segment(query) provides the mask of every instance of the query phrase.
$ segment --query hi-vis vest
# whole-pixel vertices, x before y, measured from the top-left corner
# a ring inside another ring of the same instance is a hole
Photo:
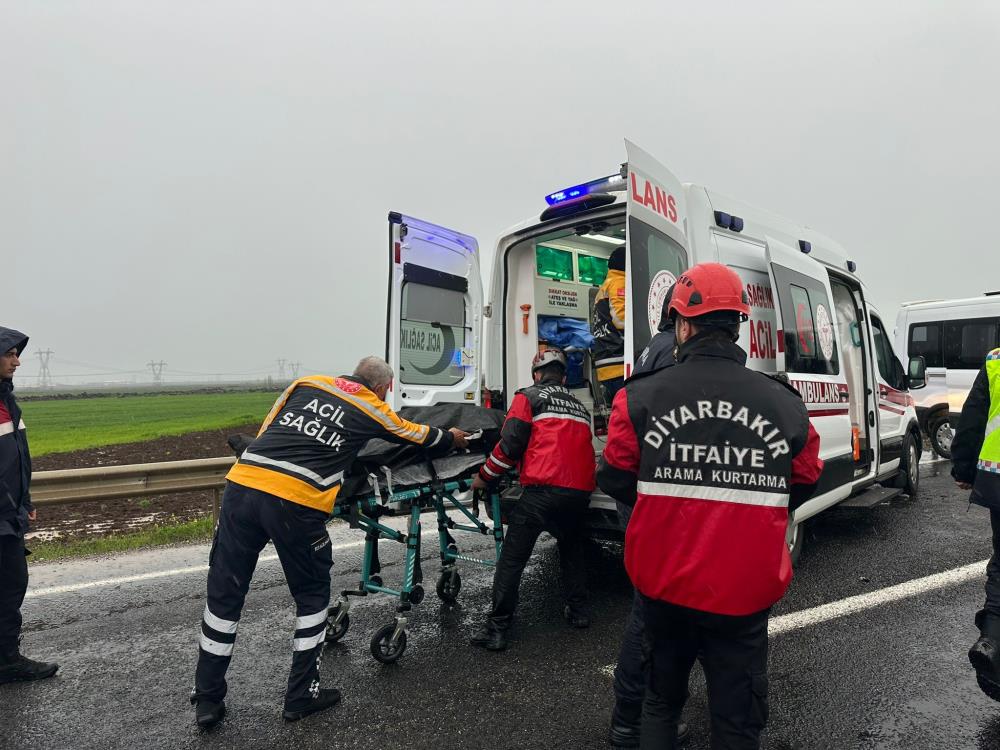
[[[227,475],[229,481],[328,513],[332,510],[346,471],[350,468],[358,453],[370,439],[375,438],[439,449],[450,447],[453,439],[450,432],[404,420],[364,384],[350,377],[311,376],[294,381],[278,399],[267,416],[257,436]]]
[[[1000,347],[988,353],[985,367],[989,379],[990,395],[990,406],[983,444],[979,457],[978,468],[983,471],[1000,474]]]

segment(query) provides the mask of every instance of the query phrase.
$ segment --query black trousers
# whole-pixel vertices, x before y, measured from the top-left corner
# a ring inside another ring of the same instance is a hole
[[[676,727],[688,695],[688,683],[690,672],[696,660],[700,660],[706,676],[711,725],[711,750],[758,750],[768,714],[767,692],[768,610],[741,617],[712,614],[644,598],[645,646],[649,667],[647,691],[643,709],[640,743],[641,750],[659,750],[676,747]]]
[[[570,606],[577,609],[582,608],[587,600],[586,578],[583,545],[583,526],[584,514],[589,502],[589,493],[561,489],[529,486],[525,488],[522,496],[508,515],[508,527],[494,577],[491,619],[499,626],[508,625],[516,609],[521,578],[539,535],[545,530],[557,539],[562,577],[563,597]]]
[[[644,629],[643,601],[638,592],[633,591],[633,602],[623,636],[617,664],[614,673],[614,692],[616,701],[624,703],[641,704],[645,696],[646,680],[643,651]],[[633,508],[621,503],[617,503],[618,512],[623,531],[626,530]]]
[[[977,613],[975,621],[981,632],[995,638],[1000,632],[1000,511],[990,509],[993,551],[986,570],[987,575],[985,586],[986,599],[982,609]]]
[[[24,599],[28,582],[28,570],[24,540],[23,536],[3,535],[0,539],[0,654],[11,654],[17,650],[21,632],[22,620],[20,609]]]
[[[271,495],[230,482],[225,489],[218,526],[210,555],[206,606],[203,618],[194,698],[221,701],[227,691],[225,676],[231,659],[242,609],[259,554],[268,541],[273,542],[296,606],[297,617],[292,645],[293,654],[285,701],[286,708],[297,710],[318,694],[320,661],[325,640],[331,581],[332,545],[326,528],[327,514]]]

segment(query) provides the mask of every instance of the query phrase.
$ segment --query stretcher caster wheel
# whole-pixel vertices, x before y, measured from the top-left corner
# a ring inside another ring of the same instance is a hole
[[[369,576],[369,583],[376,586],[382,587],[384,584],[383,580],[381,576],[376,574]]]
[[[371,640],[371,654],[379,663],[388,664],[396,662],[404,653],[407,643],[406,630],[400,632],[394,643],[392,639],[397,627],[396,623],[392,622],[376,631]]]
[[[409,601],[414,605],[419,605],[425,599],[425,591],[421,585],[416,585],[409,594]]]
[[[436,591],[439,598],[446,603],[451,604],[455,603],[461,588],[461,577],[457,570],[443,572],[439,578],[436,587]]]
[[[334,643],[342,639],[348,631],[350,626],[350,621],[348,613],[344,613],[338,623],[337,618],[339,611],[339,607],[335,607],[329,611],[327,621],[327,628],[326,643]]]

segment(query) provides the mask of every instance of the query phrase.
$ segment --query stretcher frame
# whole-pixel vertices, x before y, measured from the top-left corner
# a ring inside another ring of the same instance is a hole
[[[472,480],[468,478],[446,481],[434,478],[429,483],[413,488],[383,494],[376,480],[372,482],[372,493],[337,500],[332,517],[347,521],[351,528],[365,531],[365,541],[360,580],[357,588],[343,590],[339,599],[328,611],[327,643],[341,641],[350,627],[349,612],[351,598],[379,594],[398,598],[396,619],[376,630],[370,644],[373,657],[383,663],[393,663],[401,657],[406,647],[406,627],[412,607],[419,605],[425,597],[420,559],[423,512],[433,509],[436,514],[441,571],[436,586],[437,596],[448,605],[455,602],[461,587],[459,562],[495,567],[500,557],[504,537],[499,490],[490,489],[485,500],[492,526],[479,519],[480,494],[473,493],[472,511],[455,494],[471,489]],[[381,576],[378,544],[383,538],[406,546],[402,581],[398,588],[387,586]],[[494,536],[494,555],[492,559],[472,557],[461,552],[452,531]],[[381,523],[378,518],[395,513],[393,508],[409,504],[407,529],[400,531]],[[457,521],[447,514],[449,510],[458,510],[463,518]]]

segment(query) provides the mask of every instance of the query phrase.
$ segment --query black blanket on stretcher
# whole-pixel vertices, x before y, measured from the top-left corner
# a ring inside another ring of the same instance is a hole
[[[360,453],[344,480],[341,497],[371,494],[370,475],[375,474],[382,494],[429,484],[434,478],[451,481],[473,475],[484,462],[498,441],[505,414],[501,411],[472,405],[454,403],[420,407],[403,407],[399,412],[400,416],[412,422],[443,428],[457,427],[473,435],[467,451],[454,451],[442,456],[412,444],[398,444],[376,439],[370,441]]]

